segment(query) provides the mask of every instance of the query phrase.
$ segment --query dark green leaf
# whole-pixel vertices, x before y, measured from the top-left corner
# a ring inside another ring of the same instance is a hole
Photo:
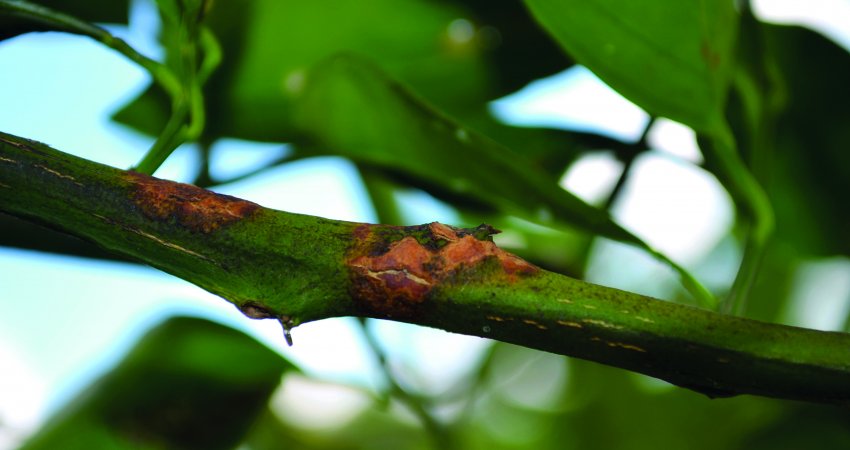
[[[490,63],[493,82],[494,95],[503,96],[515,91],[535,80],[565,70],[574,64],[554,41],[544,32],[521,2],[495,2],[488,0],[446,0],[446,2],[463,5],[472,15],[470,22],[477,30],[477,37],[485,40],[487,58]]]
[[[787,98],[784,110],[779,114],[775,127],[775,149],[768,162],[776,169],[765,182],[776,210],[778,231],[786,242],[794,242],[799,250],[814,255],[850,254],[850,211],[847,207],[847,195],[850,191],[850,154],[847,150],[850,139],[850,90],[847,85],[850,78],[850,53],[817,33],[803,28],[766,25],[769,49],[776,59],[787,89]]]
[[[427,450],[435,447],[429,446],[428,435],[416,424],[411,422],[409,416],[399,414],[393,409],[383,408],[374,404],[351,419],[332,427],[298,427],[286,422],[278,416],[282,413],[285,418],[288,413],[297,414],[297,411],[268,412],[260,418],[243,444],[254,450],[274,450],[287,449],[310,450],[371,450],[376,449],[409,450]]]
[[[615,449],[638,450],[674,449],[704,450],[723,448],[748,449],[797,449],[815,444],[820,448],[846,448],[849,438],[847,416],[841,407],[811,405],[747,396],[714,400],[682,390],[650,378],[571,358],[563,359],[568,369],[557,370],[559,361],[551,355],[531,352],[527,349],[496,343],[491,362],[493,368],[479,385],[487,391],[477,402],[472,419],[464,428],[465,437],[478,443],[471,448],[505,449],[525,448],[571,450],[602,450]],[[531,402],[528,398],[545,399]]]
[[[339,55],[319,65],[309,73],[302,96],[299,100],[299,125],[311,140],[309,146],[318,152],[342,155],[362,163],[378,167],[406,178],[410,183],[458,200],[515,215],[540,223],[574,224],[615,239],[635,242],[630,234],[611,221],[607,213],[590,206],[558,186],[545,172],[536,168],[519,155],[437,113],[403,88],[389,79],[374,66],[353,55]]]
[[[612,87],[653,115],[668,117],[703,131],[714,130],[722,119],[737,27],[737,13],[731,0],[701,0],[693,3],[674,0],[658,0],[638,2],[623,0],[525,0],[535,17],[579,63],[585,65]]]
[[[844,207],[850,187],[850,156],[846,150],[850,134],[845,124],[850,122],[850,95],[846,80],[850,78],[850,53],[819,34],[805,28],[764,24],[744,15],[739,52],[739,71],[728,107],[728,116],[743,156],[748,162],[769,196],[776,215],[776,240],[784,245],[781,251],[773,252],[791,260],[777,261],[773,265],[792,264],[792,259],[850,253],[850,234],[846,225],[850,220],[850,212]]]
[[[293,99],[302,83],[305,72],[315,63],[342,50],[356,51],[370,56],[385,69],[443,107],[460,109],[479,104],[483,98],[488,98],[488,75],[482,54],[486,50],[479,39],[461,42],[451,39],[448,29],[452,21],[464,15],[456,6],[418,0],[400,3],[390,0],[371,1],[366,9],[361,3],[348,0],[333,0],[320,3],[272,0],[214,1],[204,21],[217,36],[223,48],[223,63],[205,87],[205,102],[208,110],[207,131],[208,141],[222,135],[252,140],[284,142],[291,140]],[[142,107],[133,102],[117,116],[120,120],[151,135],[159,132],[150,119],[142,119],[152,109],[147,105],[141,113],[133,110]],[[157,100],[159,110],[167,113],[170,104]]]
[[[651,252],[678,272],[686,288],[705,306],[711,307],[714,301],[711,296],[690,274],[613,221],[607,212],[591,206],[559,186],[542,170],[534,166],[520,154],[512,152],[493,141],[441,115],[386,76],[376,67],[353,55],[338,55],[315,67],[307,76],[306,83],[298,102],[298,124],[308,143],[302,147],[315,152],[342,155],[363,164],[372,165],[404,178],[406,183],[420,187],[436,195],[450,198],[451,202],[468,208],[481,207],[520,217],[542,225],[573,226],[612,239],[630,243]]]
[[[263,411],[271,393],[279,383],[283,372],[290,365],[278,355],[240,332],[209,321],[192,318],[172,318],[145,336],[118,367],[90,387],[56,416],[25,445],[26,449],[76,448],[81,449],[160,449],[169,448],[232,449],[242,438],[257,415]]]

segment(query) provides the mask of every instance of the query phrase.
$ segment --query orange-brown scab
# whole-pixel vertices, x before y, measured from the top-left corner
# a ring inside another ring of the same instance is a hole
[[[251,215],[261,207],[257,204],[230,196],[215,193],[192,185],[162,180],[142,174],[130,172],[127,176],[134,187],[132,196],[136,206],[150,219],[161,221],[174,221],[181,226],[193,232],[209,233]]]
[[[476,266],[487,260],[499,261],[504,279],[514,283],[520,276],[530,275],[539,271],[537,267],[499,248],[489,239],[484,240],[477,238],[470,232],[435,222],[426,226],[416,227],[420,240],[410,234],[384,247],[380,246],[379,226],[362,225],[355,229],[354,236],[358,243],[347,263],[353,275],[353,297],[369,312],[388,317],[410,317],[417,312],[433,288],[449,277]],[[421,240],[432,244],[422,244]]]

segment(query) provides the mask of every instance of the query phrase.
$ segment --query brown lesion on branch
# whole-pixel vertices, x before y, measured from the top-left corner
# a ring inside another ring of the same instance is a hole
[[[209,233],[247,217],[262,208],[257,204],[231,196],[215,193],[192,185],[163,180],[135,172],[128,172],[125,176],[133,187],[132,200],[147,218],[159,221],[172,221],[193,232]]]
[[[362,225],[355,230],[356,244],[346,262],[352,275],[352,295],[359,308],[370,314],[385,317],[405,318],[413,316],[422,311],[432,290],[450,278],[469,273],[486,262],[492,262],[496,272],[486,276],[495,277],[507,282],[513,282],[539,272],[538,268],[520,258],[497,247],[490,236],[498,232],[487,224],[471,229],[457,228],[434,222],[429,224],[410,227],[398,227],[375,225]]]

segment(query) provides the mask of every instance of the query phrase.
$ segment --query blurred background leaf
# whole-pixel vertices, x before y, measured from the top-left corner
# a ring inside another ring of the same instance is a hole
[[[712,130],[722,118],[737,28],[737,16],[733,2],[724,0],[705,0],[697,2],[681,2],[673,0],[656,0],[640,3],[623,0],[562,1],[552,0],[526,0],[527,4],[537,19],[567,51],[620,93],[656,116],[663,116],[686,124],[697,130]]]
[[[847,82],[850,77],[850,53],[816,32],[799,27],[763,25],[766,39],[766,45],[781,74],[785,91],[784,106],[775,119],[773,143],[775,147],[770,154],[764,181],[776,209],[779,240],[796,248],[802,255],[817,256],[850,255],[850,211],[846,206],[846,194],[850,192],[850,129],[846,125],[850,120],[850,89]]]
[[[631,240],[631,236],[611,221],[607,214],[592,207],[558,186],[554,180],[525,160],[522,154],[514,153],[483,136],[445,118],[386,77],[366,61],[352,55],[340,55],[318,65],[309,73],[303,95],[299,100],[298,111],[299,127],[309,135],[306,146],[309,150],[346,156],[361,163],[378,167],[402,178],[405,184],[424,187],[457,205],[519,215],[542,224],[573,224],[616,239]]]
[[[117,367],[93,384],[63,409],[24,446],[28,449],[124,449],[229,449],[236,445],[265,407],[269,397],[280,382],[283,373],[294,368],[280,356],[242,333],[219,324],[196,318],[176,317],[168,320],[149,332]]]
[[[763,438],[784,426],[806,436],[821,448],[839,449],[850,444],[850,428],[845,427],[848,419],[842,407],[816,406],[747,396],[721,400],[708,400],[697,394],[679,389],[653,379],[589,362],[535,352],[505,344],[496,344],[492,371],[482,383],[486,388],[471,417],[471,429],[466,430],[477,444],[465,448],[521,449],[619,449],[630,450],[668,448],[708,449],[725,448],[755,449],[786,448],[797,448],[792,444]],[[818,418],[793,425],[788,421],[807,412]],[[818,436],[818,430],[826,433]]]
[[[849,134],[845,125],[850,119],[850,92],[845,81],[850,75],[850,53],[819,33],[802,27],[766,24],[745,13],[742,22],[738,69],[727,112],[744,158],[770,197],[776,216],[776,236],[764,259],[764,263],[748,305],[747,315],[769,321],[789,319],[792,296],[795,292],[794,277],[805,263],[831,257],[848,255],[848,224],[850,220],[844,197],[850,190],[850,157],[846,151]]]
[[[226,136],[253,140],[287,142],[292,136],[292,101],[304,80],[305,72],[315,63],[342,50],[357,51],[375,59],[388,71],[411,85],[445,108],[463,108],[481,97],[488,90],[487,72],[482,56],[484,44],[469,37],[468,31],[460,31],[462,38],[452,37],[449,27],[453,20],[463,17],[465,12],[453,5],[420,1],[406,2],[402,8],[395,2],[384,0],[372,3],[368,10],[354,2],[338,0],[323,3],[321,7],[296,1],[252,0],[237,2],[216,2],[205,21],[221,42],[224,55],[223,63],[205,90],[205,98],[209,112],[207,139]],[[131,105],[117,114],[116,118],[150,134],[158,133],[166,116],[168,103],[158,102],[155,94],[150,91],[142,96],[149,106]],[[150,115],[153,102],[160,108],[161,114]]]

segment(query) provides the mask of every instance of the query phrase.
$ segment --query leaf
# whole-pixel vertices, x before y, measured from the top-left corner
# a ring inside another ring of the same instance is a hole
[[[214,3],[205,16],[205,23],[214,33],[222,45],[223,61],[204,89],[207,112],[207,141],[222,136],[261,141],[286,142],[291,140],[293,99],[307,69],[322,59],[343,50],[356,51],[371,56],[384,69],[413,86],[433,101],[450,109],[461,109],[480,104],[490,96],[488,88],[490,76],[482,56],[485,49],[478,40],[459,42],[451,39],[448,30],[452,21],[466,14],[451,4],[419,0],[400,3],[390,0],[374,0],[365,9],[361,3],[349,0],[328,0],[320,4],[290,0],[247,0]],[[155,119],[148,119],[151,103],[157,103],[160,115],[168,117],[169,103],[158,99],[143,107],[133,102],[117,114],[116,119],[155,136],[159,131]],[[142,98],[151,95],[151,89]]]
[[[713,131],[722,119],[737,27],[737,15],[732,0],[702,0],[695,2],[664,0],[637,2],[621,0],[525,0],[536,18],[577,62],[586,66],[617,91],[655,116],[664,116],[688,125],[699,131]]]
[[[846,87],[850,76],[850,53],[822,36],[806,28],[765,25],[768,48],[776,60],[787,89],[785,106],[779,114],[771,132],[775,134],[775,147],[768,157],[774,171],[765,183],[776,210],[778,231],[785,242],[792,242],[801,253],[814,256],[850,255],[850,212],[847,207],[847,195],[850,191],[850,154],[847,150],[847,144],[850,140],[850,92]]]
[[[523,87],[534,80],[551,75],[569,68],[573,63],[538,25],[527,9],[521,2],[495,2],[488,0],[455,0],[454,3],[459,4],[468,9],[473,16],[469,20],[472,27],[476,28],[476,39],[483,39],[493,81],[494,93],[499,96],[507,95]]]
[[[565,404],[558,423],[573,438],[577,448],[592,450],[618,448],[641,449],[675,448],[702,449],[733,448],[748,449],[799,448],[795,445],[782,446],[780,441],[766,442],[752,438],[783,424],[787,429],[794,423],[794,435],[807,436],[820,444],[820,431],[841,437],[833,442],[845,444],[822,448],[843,448],[848,441],[846,416],[835,406],[813,405],[746,396],[711,401],[683,390],[675,389],[642,376],[631,374],[575,359],[569,359],[569,387],[562,396]],[[821,420],[798,421],[787,420],[806,411]],[[705,426],[712,423],[724,423],[722,427]],[[605,432],[616,427],[617,433]]]
[[[331,58],[311,70],[298,105],[298,124],[309,139],[309,147],[317,152],[342,155],[362,163],[382,168],[405,178],[413,184],[443,193],[457,201],[460,197],[480,206],[522,216],[539,223],[550,224],[554,221],[579,225],[598,233],[622,240],[630,240],[630,235],[610,219],[607,213],[590,206],[550,181],[550,177],[527,162],[519,155],[439,114],[385,75],[375,66],[358,57],[347,54]]]
[[[89,22],[101,22],[126,24],[128,19],[128,1],[114,0],[91,0],[76,2],[70,2],[63,0],[37,0],[30,2],[39,5],[44,6]],[[0,6],[0,41],[25,33],[37,31],[51,31],[56,29],[39,22],[13,15],[6,15]]]
[[[279,383],[283,372],[291,366],[278,355],[242,333],[227,327],[201,319],[181,317],[170,319],[147,334],[117,367],[90,387],[50,420],[23,448],[28,449],[81,448],[139,449],[182,448],[227,449],[234,447],[247,432],[253,421],[264,409],[270,395]]]
[[[314,68],[307,76],[304,89],[298,101],[297,122],[307,141],[306,148],[317,153],[342,155],[360,163],[373,166],[404,178],[406,182],[470,207],[476,206],[520,217],[544,225],[576,226],[596,234],[638,246],[670,264],[682,277],[685,285],[703,304],[712,305],[711,296],[684,270],[613,221],[607,213],[589,205],[553,182],[550,176],[527,161],[523,156],[441,115],[381,72],[378,68],[358,57],[346,54],[333,57]]]

